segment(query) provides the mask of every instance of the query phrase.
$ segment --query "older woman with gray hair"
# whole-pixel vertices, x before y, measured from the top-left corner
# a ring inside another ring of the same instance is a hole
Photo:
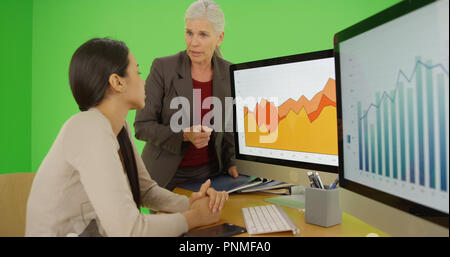
[[[200,0],[191,4],[185,13],[185,36],[186,50],[171,56],[156,58],[153,62],[145,87],[147,97],[145,108],[137,111],[134,125],[137,138],[147,142],[141,155],[151,176],[160,185],[170,190],[181,184],[194,180],[205,180],[210,177],[226,173],[235,178],[239,176],[234,161],[234,138],[232,132],[225,132],[225,125],[230,121],[223,115],[231,110],[225,110],[225,97],[231,97],[229,70],[230,63],[222,58],[220,46],[224,38],[224,27],[225,21],[223,13],[217,3],[209,0]],[[184,103],[190,103],[187,109]]]

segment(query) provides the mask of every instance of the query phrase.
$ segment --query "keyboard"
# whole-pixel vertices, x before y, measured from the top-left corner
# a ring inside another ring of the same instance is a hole
[[[245,224],[249,235],[269,233],[289,231],[292,231],[293,234],[298,234],[300,231],[295,225],[285,212],[280,206],[272,205],[264,205],[260,206],[242,208],[243,215]]]

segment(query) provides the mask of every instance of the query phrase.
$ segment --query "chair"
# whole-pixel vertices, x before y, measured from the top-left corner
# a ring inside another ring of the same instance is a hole
[[[31,188],[35,173],[11,173],[9,174],[1,174],[0,177],[0,237],[23,237],[25,234],[25,229],[26,211],[27,201]]]

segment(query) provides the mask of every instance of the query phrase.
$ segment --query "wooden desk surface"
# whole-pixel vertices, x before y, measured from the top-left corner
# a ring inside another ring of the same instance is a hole
[[[342,214],[342,223],[331,227],[327,228],[305,223],[305,214],[303,210],[282,206],[286,213],[300,230],[299,234],[293,236],[292,232],[283,232],[258,235],[250,235],[247,233],[236,235],[239,237],[259,236],[268,237],[290,237],[294,236],[299,237],[363,237],[370,233],[375,233],[381,236],[390,236],[385,233],[363,222],[344,212]],[[245,227],[245,225],[241,210],[242,208],[263,205],[267,205],[272,204],[264,201],[264,199],[277,196],[261,193],[255,193],[237,194],[233,193],[223,207],[223,211],[219,223],[198,228],[196,229],[201,229],[223,223],[229,223]],[[185,195],[189,197],[192,191],[179,188],[175,188],[173,192]]]

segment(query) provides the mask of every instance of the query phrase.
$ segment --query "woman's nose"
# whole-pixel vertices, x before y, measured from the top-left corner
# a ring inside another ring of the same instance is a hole
[[[192,45],[198,45],[200,41],[199,42],[199,37],[197,36],[193,36],[192,43]]]

